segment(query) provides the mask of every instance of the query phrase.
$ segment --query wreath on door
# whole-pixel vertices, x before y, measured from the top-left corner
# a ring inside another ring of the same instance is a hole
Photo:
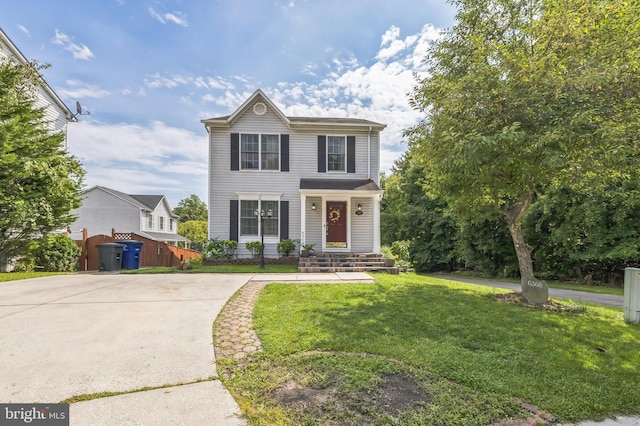
[[[332,209],[329,213],[329,219],[334,223],[338,221],[340,219],[341,215],[340,210],[334,210]]]

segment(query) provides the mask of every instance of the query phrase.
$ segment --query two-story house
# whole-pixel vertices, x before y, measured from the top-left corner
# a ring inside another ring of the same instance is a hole
[[[259,240],[264,231],[265,256],[277,257],[276,244],[283,239],[299,240],[299,248],[306,244],[314,244],[316,252],[380,253],[380,203],[383,193],[379,186],[380,156],[380,133],[386,125],[362,119],[285,116],[261,90],[258,90],[230,115],[202,120],[209,134],[209,236],[239,241],[239,256],[250,256],[243,243]],[[260,212],[272,214],[263,221],[259,219]]]
[[[41,83],[37,88],[38,92],[36,103],[36,107],[44,109],[45,119],[51,127],[51,131],[65,131],[68,122],[76,122],[77,120],[74,115],[59,97],[42,78]],[[0,29],[0,59],[5,58],[13,58],[22,64],[26,64],[28,60],[2,29]],[[66,131],[65,133],[65,142],[66,140]]]
[[[177,231],[177,217],[172,211],[166,198],[162,195],[132,195],[101,186],[95,186],[83,192],[81,206],[72,212],[78,217],[73,226],[72,238],[81,239],[81,229],[86,228],[89,236],[102,234],[111,236],[113,228],[118,232],[127,233],[132,232],[155,241],[164,242],[171,245],[175,245],[179,242],[188,242],[186,238],[179,235]]]

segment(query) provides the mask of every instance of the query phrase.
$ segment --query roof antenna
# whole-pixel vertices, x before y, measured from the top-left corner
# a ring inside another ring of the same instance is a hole
[[[76,114],[72,114],[72,117],[75,118],[80,115],[90,115],[90,111],[83,112],[82,106],[81,105],[79,101],[76,101],[76,109],[77,113]]]

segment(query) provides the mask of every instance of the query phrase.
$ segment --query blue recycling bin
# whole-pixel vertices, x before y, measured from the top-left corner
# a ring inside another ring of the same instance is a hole
[[[124,245],[122,256],[122,269],[139,269],[140,263],[140,256],[143,242],[134,240],[125,240],[123,241],[119,241],[119,243]]]

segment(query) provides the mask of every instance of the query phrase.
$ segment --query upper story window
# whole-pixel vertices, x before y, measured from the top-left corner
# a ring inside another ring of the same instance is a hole
[[[153,218],[153,214],[151,213],[147,213],[147,228],[149,229],[153,229],[154,223]]]
[[[327,171],[346,172],[346,136],[327,136]]]
[[[169,231],[173,231],[174,229],[174,220],[175,219],[171,218],[169,220]]]
[[[160,216],[159,219],[159,230],[164,230],[164,219],[166,219],[162,216]]]
[[[271,134],[240,134],[240,167],[244,170],[280,170],[280,136]]]

